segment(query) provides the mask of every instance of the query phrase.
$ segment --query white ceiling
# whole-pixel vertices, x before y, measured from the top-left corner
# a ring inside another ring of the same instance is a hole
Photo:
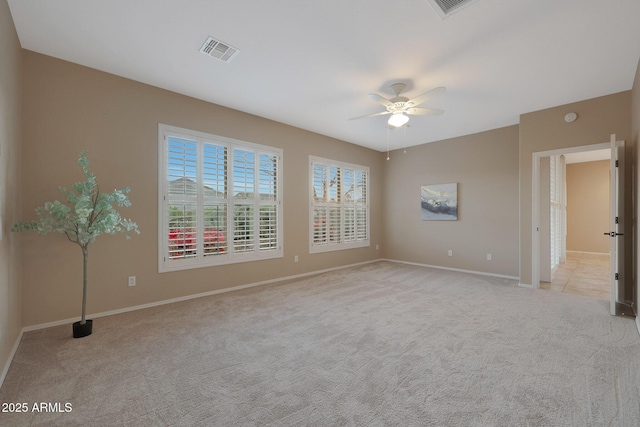
[[[631,89],[640,53],[640,0],[480,0],[442,21],[425,0],[226,0],[8,0],[22,47],[31,50],[371,148],[382,151],[387,149],[386,116],[350,121],[352,117],[378,112],[385,108],[366,97],[371,91],[390,98],[389,84],[400,80],[408,84],[405,94],[410,98],[440,85],[448,90],[422,106],[446,109],[444,116],[412,116],[409,129],[390,131],[391,148],[415,145],[516,124],[520,114]],[[228,64],[198,52],[209,35],[241,50]]]

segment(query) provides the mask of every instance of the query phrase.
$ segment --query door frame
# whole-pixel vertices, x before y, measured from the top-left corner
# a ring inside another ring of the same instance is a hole
[[[610,279],[611,283],[610,302],[610,311],[611,315],[616,315],[619,298],[620,282],[624,283],[625,273],[625,262],[624,258],[625,250],[625,241],[624,236],[625,226],[628,220],[625,218],[624,205],[624,190],[625,158],[624,154],[625,146],[625,141],[617,141],[614,134],[612,134],[610,144],[611,149],[610,168],[610,232],[614,238],[610,240],[610,253],[612,256],[610,262]],[[627,230],[628,237],[631,230]],[[619,224],[618,220],[618,216],[621,220]]]
[[[532,256],[532,287],[537,290],[540,286],[540,192],[540,158],[549,156],[580,152],[607,149],[611,149],[611,142],[604,142],[602,143],[550,150],[532,153]]]

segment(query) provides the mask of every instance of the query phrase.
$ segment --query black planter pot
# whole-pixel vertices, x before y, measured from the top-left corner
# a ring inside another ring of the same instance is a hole
[[[86,324],[81,324],[80,321],[73,323],[73,337],[76,338],[81,338],[92,334],[92,320],[86,320]]]

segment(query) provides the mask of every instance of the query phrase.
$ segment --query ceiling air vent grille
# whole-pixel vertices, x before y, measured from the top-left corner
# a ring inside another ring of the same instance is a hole
[[[464,8],[477,1],[478,0],[426,0],[427,2],[442,19],[443,19]]]
[[[238,49],[231,46],[222,42],[211,37],[209,37],[205,42],[200,49],[200,52],[220,60],[224,62],[229,62],[239,51]]]

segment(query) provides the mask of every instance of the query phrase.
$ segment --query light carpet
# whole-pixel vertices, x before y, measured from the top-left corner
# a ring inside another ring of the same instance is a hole
[[[0,392],[0,402],[28,403],[28,413],[0,413],[0,425],[7,426],[636,426],[640,424],[640,340],[633,319],[609,316],[607,302],[579,296],[517,287],[515,281],[381,261],[292,281],[258,287],[96,319],[92,336],[73,340],[70,324],[25,334]],[[36,402],[71,404],[71,412],[32,412]]]

